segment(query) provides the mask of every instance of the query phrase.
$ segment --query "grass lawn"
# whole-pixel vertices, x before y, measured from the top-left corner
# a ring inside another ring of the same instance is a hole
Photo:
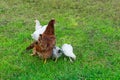
[[[120,80],[120,0],[0,0],[0,80],[98,80]],[[59,58],[57,63],[50,59],[49,59],[45,65],[43,62],[38,56],[33,57],[29,55],[33,52],[31,51],[25,53],[25,48],[34,40],[30,37],[32,32],[33,34],[35,25],[34,20],[36,19],[40,20],[41,24],[44,25],[48,23],[51,18],[56,18],[55,30],[57,41],[56,45],[60,47],[65,43],[73,44],[74,52],[77,57],[76,61],[72,64],[67,58],[64,62],[63,56]]]

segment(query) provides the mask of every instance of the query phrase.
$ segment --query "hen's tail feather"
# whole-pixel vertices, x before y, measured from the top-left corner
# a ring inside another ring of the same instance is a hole
[[[26,49],[27,50],[33,49],[34,48],[34,44],[37,44],[37,41],[35,41],[29,45]]]
[[[25,49],[28,50],[33,49],[34,45],[30,45]]]

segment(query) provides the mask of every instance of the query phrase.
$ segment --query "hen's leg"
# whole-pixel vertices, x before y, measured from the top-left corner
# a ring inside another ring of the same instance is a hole
[[[59,58],[55,58],[55,62],[57,62],[57,59]]]
[[[45,65],[47,60],[47,59],[45,57],[44,62]]]

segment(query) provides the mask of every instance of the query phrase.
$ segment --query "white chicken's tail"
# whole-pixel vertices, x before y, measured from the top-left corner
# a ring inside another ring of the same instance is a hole
[[[35,20],[36,25],[35,26],[35,30],[37,30],[41,28],[42,26],[40,24],[39,20]]]

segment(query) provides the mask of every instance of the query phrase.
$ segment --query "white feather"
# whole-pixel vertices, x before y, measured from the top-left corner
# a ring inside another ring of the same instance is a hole
[[[73,52],[73,47],[69,44],[63,44],[62,49],[63,52],[65,56],[73,58],[75,61],[76,57],[75,54]]]

